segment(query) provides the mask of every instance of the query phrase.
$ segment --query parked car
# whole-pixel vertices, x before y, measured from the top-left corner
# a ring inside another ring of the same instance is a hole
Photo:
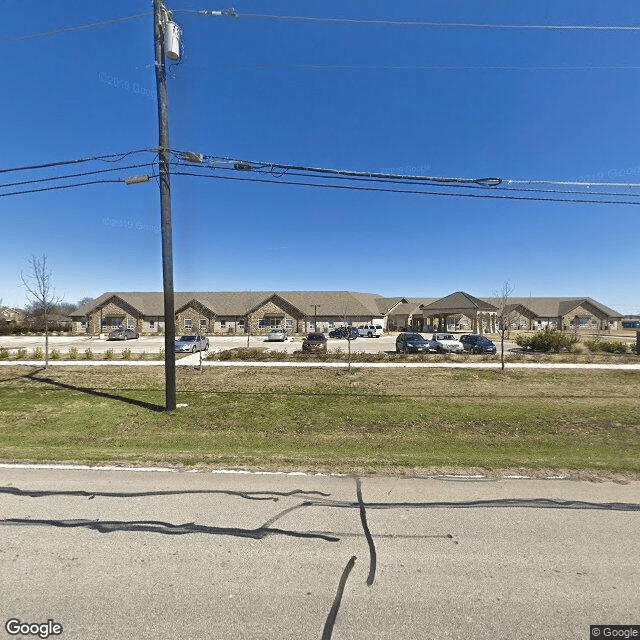
[[[435,344],[436,350],[441,353],[447,352],[456,353],[460,353],[464,351],[463,343],[456,339],[454,335],[449,333],[434,333],[432,336],[432,340]]]
[[[334,329],[329,332],[329,337],[337,338],[342,339],[342,338],[351,339],[355,339],[360,336],[357,328],[349,326],[344,327],[338,327]]]
[[[194,353],[198,351],[205,351],[209,349],[209,341],[207,337],[198,335],[184,335],[175,341],[175,352],[189,352]]]
[[[119,327],[109,333],[108,340],[122,340],[135,339],[139,338],[138,332],[133,329],[121,327]]]
[[[285,342],[288,336],[285,330],[279,329],[274,329],[269,332],[267,337],[267,341],[278,341]]]
[[[413,332],[404,332],[399,334],[396,340],[396,353],[427,353],[431,351],[436,351],[436,344],[431,340],[424,338],[421,334]]]
[[[460,336],[460,342],[462,342],[464,350],[475,354],[482,353],[496,354],[497,350],[495,344],[490,340],[484,336],[473,334],[469,335]]]
[[[302,352],[312,352],[327,353],[327,339],[324,334],[315,332],[317,333],[309,333],[303,341],[302,348]]]
[[[380,338],[383,334],[383,327],[380,325],[372,325],[360,325],[358,328],[358,332],[361,337],[373,337]]]

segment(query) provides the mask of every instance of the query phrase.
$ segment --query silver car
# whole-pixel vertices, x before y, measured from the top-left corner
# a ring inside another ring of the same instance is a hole
[[[198,351],[207,351],[209,348],[209,341],[207,337],[198,335],[184,335],[175,341],[175,352],[187,352],[194,353]]]
[[[137,339],[139,336],[138,332],[133,329],[129,328],[120,327],[115,329],[109,333],[108,340],[120,340]]]
[[[284,342],[287,338],[287,334],[284,330],[280,329],[275,329],[270,331],[267,337],[267,341],[279,341]]]

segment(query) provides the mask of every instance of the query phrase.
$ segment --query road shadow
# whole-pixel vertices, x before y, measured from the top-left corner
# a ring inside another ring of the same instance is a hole
[[[91,396],[120,401],[125,403],[156,412],[165,412],[165,407],[160,405],[101,391],[92,388],[73,385],[61,382],[49,377],[42,377],[35,375],[44,370],[43,367],[23,376],[22,377],[38,383],[47,384],[63,389],[81,392]]]

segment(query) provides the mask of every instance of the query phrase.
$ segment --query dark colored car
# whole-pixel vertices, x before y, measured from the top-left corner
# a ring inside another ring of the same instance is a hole
[[[348,326],[346,327],[338,327],[334,329],[329,332],[329,337],[343,339],[341,338],[351,339],[355,339],[359,337],[359,333],[357,328]]]
[[[496,354],[497,350],[495,344],[490,340],[484,336],[473,334],[469,335],[460,336],[460,341],[463,345],[465,351],[469,351],[472,353],[477,354],[481,353]]]
[[[396,353],[426,353],[436,350],[436,346],[431,340],[424,338],[421,334],[413,332],[406,332],[404,333],[400,333],[396,339]]]
[[[108,340],[120,340],[137,339],[139,336],[138,332],[133,329],[121,327],[109,332]]]
[[[303,352],[327,353],[327,339],[325,335],[321,333],[309,333],[303,341],[302,348]]]

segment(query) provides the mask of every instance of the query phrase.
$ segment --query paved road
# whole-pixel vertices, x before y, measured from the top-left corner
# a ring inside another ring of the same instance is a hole
[[[494,639],[587,640],[591,623],[640,623],[640,484],[584,483],[561,480],[490,480],[373,478],[76,470],[36,470],[0,468],[0,486],[0,618],[34,622],[53,620],[63,626],[63,639],[296,639]]]

